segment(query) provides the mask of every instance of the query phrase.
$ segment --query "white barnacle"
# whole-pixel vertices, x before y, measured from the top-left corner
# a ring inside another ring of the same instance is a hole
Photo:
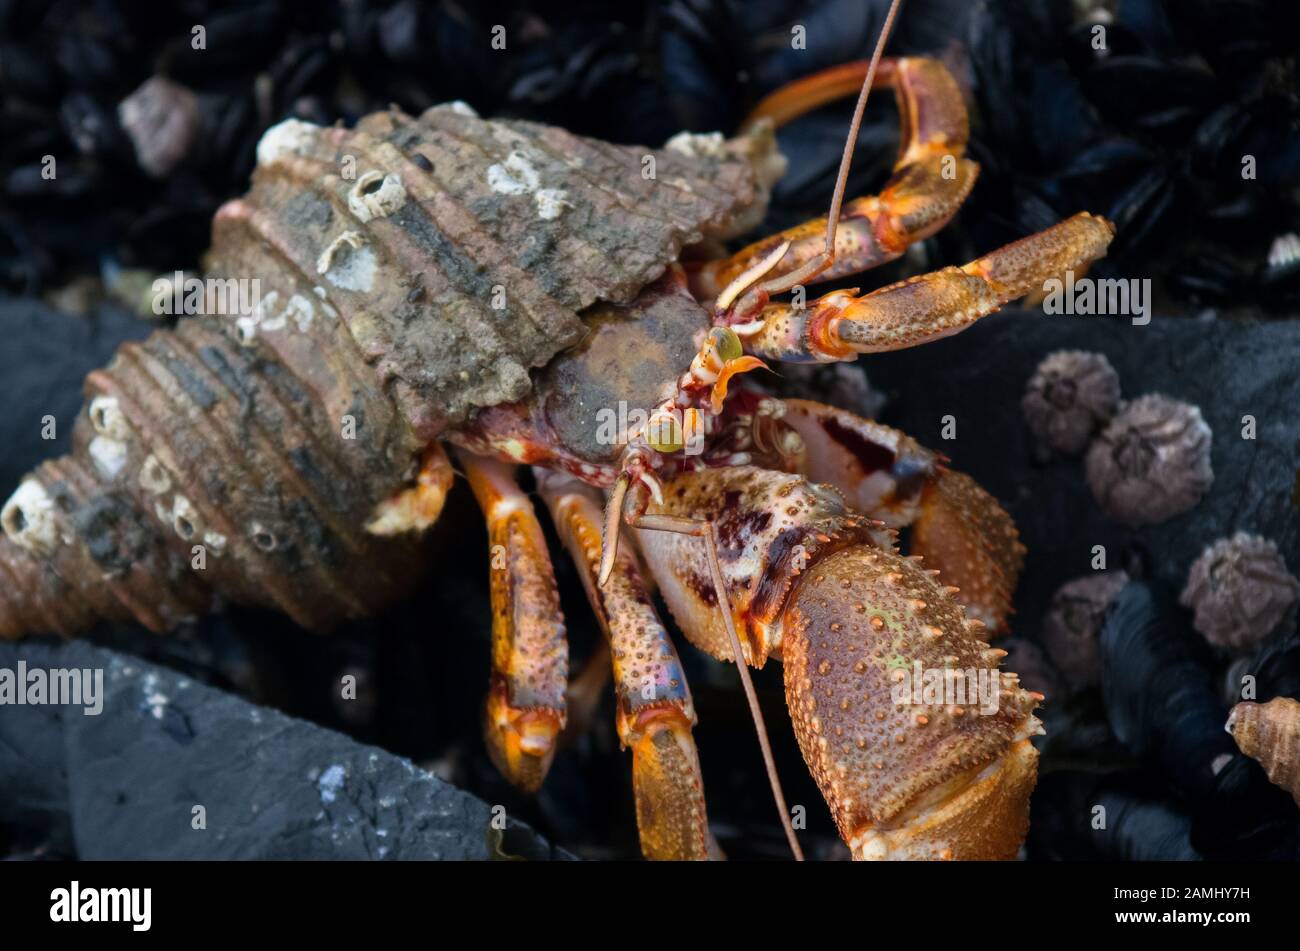
[[[119,440],[127,440],[130,435],[129,425],[116,397],[101,395],[93,398],[89,404],[88,416],[96,434]]]
[[[59,540],[54,503],[43,485],[34,479],[30,478],[21,483],[0,511],[0,524],[6,536],[14,543],[37,554],[48,554],[53,551]]]
[[[538,210],[538,216],[544,220],[552,220],[559,217],[565,207],[570,208],[574,206],[567,199],[567,193],[561,189],[541,189],[536,192],[534,197]]]
[[[372,169],[358,179],[348,195],[348,206],[355,217],[363,223],[390,215],[399,210],[406,202],[407,194],[399,176],[393,173],[385,173]]]
[[[516,150],[511,152],[503,163],[490,165],[487,171],[487,183],[492,190],[500,194],[513,195],[531,194],[536,205],[538,216],[544,220],[552,220],[559,217],[565,208],[574,207],[563,188],[541,188],[541,177],[536,167],[524,153]]]
[[[204,526],[202,518],[191,502],[184,496],[177,494],[173,499],[172,520],[172,526],[177,535],[182,539],[188,541],[202,534]]]
[[[250,316],[243,316],[236,319],[236,335],[239,343],[244,346],[251,346],[255,340],[257,331],[257,321],[256,317]]]
[[[259,141],[256,152],[259,165],[268,166],[288,156],[295,157],[309,153],[320,128],[314,124],[295,119],[288,119],[268,129]]]
[[[141,487],[153,495],[159,495],[171,488],[171,480],[170,476],[156,455],[150,454],[143,462],[138,479]]]
[[[330,283],[345,290],[368,292],[372,289],[377,265],[376,257],[363,235],[356,231],[347,231],[340,235],[322,252],[317,261],[317,272],[325,276]],[[318,288],[318,295],[323,299],[325,295],[324,288]]]
[[[682,131],[670,138],[665,145],[665,149],[694,158],[711,158],[720,159],[726,156],[725,140],[721,132],[697,133]]]
[[[272,531],[259,522],[255,521],[249,527],[248,534],[255,545],[263,551],[268,552],[272,551],[278,546],[278,540]]]

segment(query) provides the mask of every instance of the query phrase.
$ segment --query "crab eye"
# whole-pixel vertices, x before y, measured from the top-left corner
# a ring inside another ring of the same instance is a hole
[[[676,417],[668,413],[663,413],[651,417],[646,426],[646,435],[647,441],[654,450],[661,453],[671,453],[681,450],[684,446],[684,440],[682,428]]]
[[[724,363],[739,359],[744,353],[742,344],[738,335],[730,327],[714,327],[710,332],[710,337],[719,357]]]

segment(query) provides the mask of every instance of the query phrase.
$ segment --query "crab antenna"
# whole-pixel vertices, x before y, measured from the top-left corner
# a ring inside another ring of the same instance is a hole
[[[865,107],[883,51],[902,0],[892,0],[874,51],[859,95],[841,159],[828,217],[824,249],[822,253],[794,271],[759,286],[761,290],[769,294],[781,293],[819,274],[833,263],[836,232],[853,153]]]

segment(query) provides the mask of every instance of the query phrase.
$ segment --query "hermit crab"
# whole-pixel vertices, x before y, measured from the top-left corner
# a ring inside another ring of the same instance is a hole
[[[1023,690],[983,638],[1004,628],[1024,554],[1012,521],[992,497],[908,436],[834,407],[764,392],[765,364],[844,361],[953,334],[1053,277],[1104,255],[1113,227],[1084,212],[976,260],[872,291],[837,290],[803,302],[804,284],[844,277],[893,259],[946,224],[975,183],[963,96],[945,66],[929,58],[878,58],[818,74],[772,95],[737,138],[680,134],[659,150],[614,146],[522,120],[485,121],[461,103],[434,107],[416,119],[394,110],[368,116],[350,130],[287,120],[264,134],[250,192],[219,210],[205,267],[210,283],[256,280],[261,291],[252,313],[192,317],[120,350],[108,367],[90,374],[72,451],[26,477],[0,512],[0,636],[83,630],[98,619],[133,619],[161,632],[226,600],[274,607],[313,630],[375,611],[403,592],[454,477],[450,447],[489,523],[493,632],[486,744],[505,776],[527,791],[542,785],[566,720],[567,644],[549,553],[535,507],[514,476],[527,465],[611,645],[620,737],[631,750],[642,850],[650,858],[708,858],[710,839],[689,688],[654,597],[657,590],[688,640],[723,661],[783,661],[788,706],[803,754],[855,858],[1013,858],[1024,838],[1036,772],[1037,695]],[[873,78],[896,92],[904,130],[894,175],[880,193],[841,204],[848,147],[830,215],[726,255],[717,249],[755,227],[782,167],[773,125],[860,87],[853,139]],[[897,531],[907,527],[912,555],[900,554]]]

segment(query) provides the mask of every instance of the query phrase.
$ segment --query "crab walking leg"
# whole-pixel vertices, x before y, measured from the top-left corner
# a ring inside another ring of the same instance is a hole
[[[876,75],[876,85],[894,86],[902,124],[902,140],[893,175],[879,195],[859,198],[844,206],[836,232],[833,262],[815,278],[820,282],[862,271],[898,258],[910,244],[920,241],[942,228],[969,195],[978,173],[978,165],[963,156],[968,136],[968,117],[958,86],[949,71],[937,60],[922,58],[882,59]],[[806,264],[824,251],[825,216],[753,243],[729,258],[705,262],[690,275],[692,292],[701,300],[711,299],[785,241],[791,245],[767,278],[779,277]],[[867,70],[867,60],[827,70],[787,86],[760,105],[759,113],[783,122],[823,103],[857,91]]]
[[[1032,712],[1043,696],[1020,689],[1016,675],[998,669],[1004,654],[980,639],[981,630],[932,572],[894,550],[892,533],[882,524],[850,511],[839,492],[796,475],[747,466],[682,473],[664,484],[663,501],[650,504],[648,518],[709,519],[721,544],[716,548],[723,589],[751,664],[761,666],[769,656],[783,660],[787,704],[804,758],[855,858],[1013,859],[1026,833],[1037,755],[1029,740],[1042,729]],[[694,645],[724,660],[730,655],[727,626],[720,620],[707,560],[696,539],[643,530],[640,546],[674,617]]]
[[[939,578],[948,585],[971,617],[985,624],[991,633],[1003,632],[1012,609],[1011,602],[1026,554],[1013,521],[999,503],[967,475],[948,469],[942,456],[925,448],[905,434],[836,407],[801,399],[776,400],[777,409],[768,411],[799,435],[802,446],[795,468],[811,480],[836,486],[854,509],[896,528],[911,526],[911,551],[923,558],[927,568],[939,570]]]
[[[751,323],[734,326],[747,352],[759,358],[787,362],[829,362],[854,359],[857,354],[902,349],[952,335],[1058,275],[1103,256],[1115,230],[1105,219],[1083,212],[960,267],[950,267],[890,285],[859,297],[852,291],[834,291],[799,308],[786,303],[767,305]]]
[[[676,650],[652,603],[634,554],[627,546],[620,551],[606,586],[597,585],[603,518],[600,493],[570,477],[547,470],[535,469],[539,490],[547,504],[555,524],[582,577],[589,601],[612,650],[617,706],[617,728],[622,746],[632,750],[633,776],[641,850],[647,858],[657,860],[701,860],[709,858],[709,840],[702,777],[692,730],[697,718]]]
[[[492,674],[487,702],[485,736],[488,750],[498,768],[516,786],[530,793],[540,788],[555,754],[557,737],[565,725],[568,652],[565,628],[552,568],[543,534],[530,501],[514,480],[511,466],[461,451],[456,453],[488,524],[491,565],[492,635]]]

